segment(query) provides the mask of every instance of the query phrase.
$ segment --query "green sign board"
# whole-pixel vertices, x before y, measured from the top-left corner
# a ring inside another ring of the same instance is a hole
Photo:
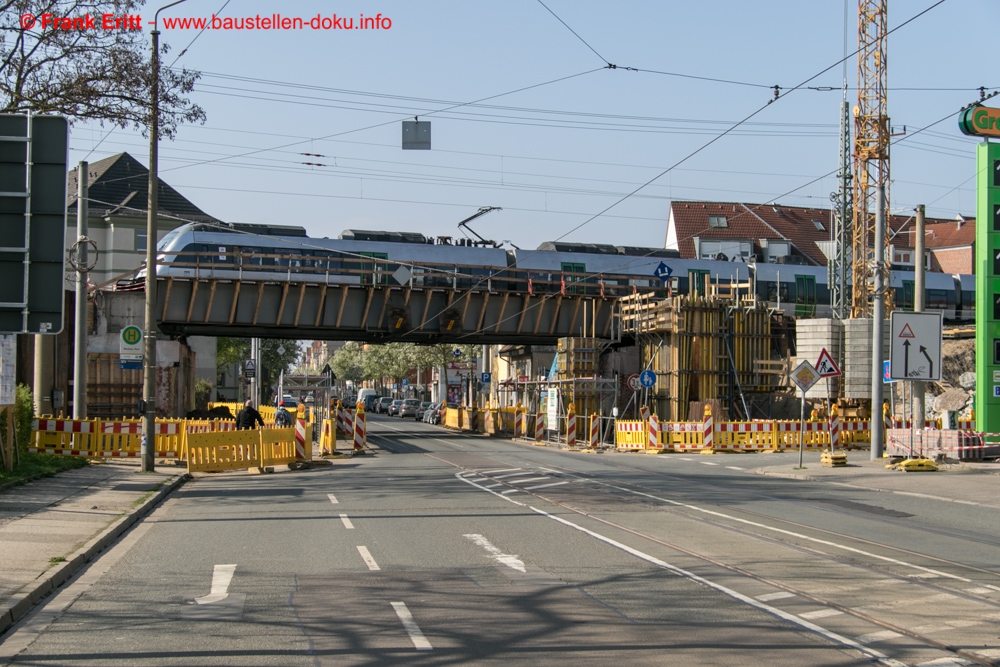
[[[977,145],[977,205],[975,263],[976,287],[976,388],[975,407],[977,430],[984,432],[1000,432],[1000,143],[985,141]]]

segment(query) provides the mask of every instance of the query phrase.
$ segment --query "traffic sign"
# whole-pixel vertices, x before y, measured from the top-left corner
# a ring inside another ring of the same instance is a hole
[[[481,382],[485,384],[487,384],[491,383],[491,373],[489,372],[485,372],[481,373]]]
[[[60,116],[13,114],[0,114],[0,136],[5,140],[0,155],[0,209],[3,213],[0,229],[0,246],[4,247],[0,260],[0,333],[26,333],[57,334],[63,330],[64,302],[68,132],[68,120]]]
[[[128,325],[122,329],[120,336],[120,352],[119,357],[121,362],[141,362],[143,359],[143,332],[139,327],[132,325]]]
[[[673,272],[671,268],[661,261],[657,267],[654,271],[654,276],[659,279],[664,283],[668,281],[671,276]]]
[[[842,374],[839,368],[834,361],[831,356],[824,347],[821,352],[818,360],[815,366],[815,370],[819,373],[820,377],[837,377]]]
[[[942,321],[940,312],[932,313],[917,313],[896,311],[891,314],[890,363],[890,378],[896,380],[941,380]]]
[[[453,355],[456,359],[462,356],[462,351],[457,348],[453,350]]]
[[[408,379],[403,378],[401,382],[402,382],[402,386],[404,389],[408,387],[409,383]]]
[[[642,387],[640,380],[640,376],[637,374],[633,374],[628,377],[627,382],[628,387],[634,391],[639,391]]]
[[[641,372],[639,377],[640,385],[646,388],[650,388],[654,386],[656,382],[656,376],[654,372],[648,369]]]
[[[799,387],[804,393],[810,389],[821,377],[814,367],[807,361],[802,361],[791,374],[791,378]]]
[[[244,377],[249,378],[256,378],[256,365],[254,360],[250,359],[245,361],[244,366]]]
[[[895,381],[891,378],[890,365],[890,361],[883,361],[883,383],[887,384]]]

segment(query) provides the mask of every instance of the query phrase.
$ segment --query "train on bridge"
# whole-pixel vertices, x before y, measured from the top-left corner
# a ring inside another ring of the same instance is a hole
[[[797,317],[831,317],[828,269],[820,266],[683,259],[671,249],[546,241],[534,250],[500,248],[492,243],[444,237],[432,238],[419,233],[348,230],[335,239],[309,237],[303,227],[229,224],[189,223],[174,229],[159,242],[157,276],[187,279],[312,283],[335,285],[407,286],[463,290],[475,289],[536,294],[557,293],[611,298],[637,293],[654,293],[660,297],[702,289],[706,279],[716,285],[744,284],[771,307]],[[975,276],[927,272],[925,308],[942,312],[945,322],[958,323],[975,320]],[[898,308],[913,307],[914,272],[893,269],[890,282]],[[135,280],[119,282],[119,289],[142,288],[144,271]]]

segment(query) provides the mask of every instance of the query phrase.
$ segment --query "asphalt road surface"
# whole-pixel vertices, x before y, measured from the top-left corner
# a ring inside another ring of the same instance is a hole
[[[0,638],[0,665],[392,665],[396,664],[749,665],[785,666],[990,664],[1000,658],[1000,534],[995,517],[962,505],[830,484],[755,475],[761,457],[571,453],[450,432],[409,420],[369,416],[371,455],[317,469],[261,476],[221,475],[192,480],[38,610]]]

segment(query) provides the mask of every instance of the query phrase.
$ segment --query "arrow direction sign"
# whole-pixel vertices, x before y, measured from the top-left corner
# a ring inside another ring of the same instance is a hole
[[[657,267],[654,271],[654,276],[659,279],[665,284],[669,279],[673,272],[671,268],[661,261]]]
[[[942,326],[941,313],[917,313],[896,311],[891,315],[890,362],[890,379],[895,380],[915,380],[919,381],[940,380],[942,336]],[[911,355],[911,348],[917,349]]]

